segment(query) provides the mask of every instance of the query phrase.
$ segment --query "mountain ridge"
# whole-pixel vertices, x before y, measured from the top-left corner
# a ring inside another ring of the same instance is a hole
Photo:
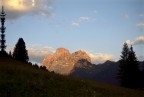
[[[42,65],[48,67],[46,68],[50,71],[53,71],[57,73],[64,74],[62,75],[67,75],[71,73],[71,72],[75,66],[75,65],[79,60],[84,59],[90,62],[91,62],[91,60],[87,53],[81,50],[79,50],[73,53],[70,53],[67,49],[63,48],[58,48],[56,51],[56,52],[51,55],[46,56],[42,62]]]
[[[107,83],[116,85],[120,85],[118,78],[117,80],[117,75],[119,67],[119,61],[116,62],[108,60],[103,63],[99,64],[92,64],[89,56],[85,51],[81,50],[77,51],[73,53],[70,53],[67,49],[63,48],[58,48],[54,54],[46,56],[42,63],[44,67],[45,65],[49,71],[53,71],[60,74],[65,75],[70,75],[79,77],[85,79],[94,80]],[[140,66],[141,70],[144,69],[144,62],[140,62]]]

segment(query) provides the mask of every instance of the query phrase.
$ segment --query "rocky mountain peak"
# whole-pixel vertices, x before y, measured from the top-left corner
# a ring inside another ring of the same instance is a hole
[[[81,63],[80,61],[78,65],[78,61],[83,59],[89,61],[87,62],[91,62],[91,59],[90,58],[85,51],[80,50],[75,52],[71,54],[72,53],[68,52],[70,51],[64,48],[58,48],[54,54],[46,56],[42,62],[42,65],[46,66],[49,71],[54,71],[54,72],[66,75],[68,74],[74,69],[75,65],[81,66],[83,65],[79,65],[85,63],[83,62]]]
[[[55,53],[60,53],[65,54],[69,53],[69,50],[68,50],[64,48],[58,48]]]
[[[87,53],[86,52],[82,50],[79,50],[75,52],[72,54],[79,55],[87,55]]]
[[[91,59],[85,51],[81,50],[77,51],[73,53],[72,52],[72,56],[75,60],[79,61],[77,60],[85,59],[90,62],[91,62]]]

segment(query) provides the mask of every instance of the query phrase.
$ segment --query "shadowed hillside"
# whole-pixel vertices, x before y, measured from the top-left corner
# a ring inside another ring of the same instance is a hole
[[[0,56],[0,97],[144,97],[144,91],[140,91],[134,90],[118,87],[113,86],[97,82],[89,81],[82,80],[77,78],[63,76],[48,72],[47,70],[43,70],[35,67],[30,66],[30,65],[19,62],[8,58],[1,58]]]

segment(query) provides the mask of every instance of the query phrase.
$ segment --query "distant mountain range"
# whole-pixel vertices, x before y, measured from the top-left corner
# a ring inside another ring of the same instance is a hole
[[[71,74],[72,75],[86,79],[95,80],[107,83],[118,85],[119,83],[118,79],[116,78],[118,69],[118,64],[119,64],[118,62],[106,61],[105,63],[97,65],[89,63],[90,66],[91,64],[91,67],[87,68],[88,69],[82,68],[77,67],[73,69],[73,73],[72,71]]]
[[[67,49],[63,48],[58,48],[54,54],[46,56],[42,62],[42,65],[46,66],[49,71],[53,71],[60,74],[66,75],[70,75],[79,77],[84,79],[95,80],[103,82],[112,84],[119,85],[119,82],[117,78],[118,68],[119,62],[107,61],[105,63],[101,64],[92,64],[90,58],[86,52],[81,50],[75,52],[71,54]],[[144,62],[140,62],[140,67],[141,69],[144,68]]]

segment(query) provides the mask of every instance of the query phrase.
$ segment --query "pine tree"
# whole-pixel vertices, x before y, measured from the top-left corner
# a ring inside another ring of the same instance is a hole
[[[140,74],[139,71],[138,64],[139,66],[138,62],[135,52],[134,53],[132,45],[130,49],[129,49],[127,44],[125,43],[123,47],[121,58],[119,67],[119,71],[118,76],[120,80],[122,86],[130,88],[136,88],[138,87],[139,75]]]
[[[127,82],[127,71],[126,73],[127,69],[128,65],[127,67],[128,63],[129,49],[127,43],[124,43],[123,48],[121,53],[122,55],[121,56],[119,68],[118,77],[122,86],[126,86]]]
[[[129,81],[128,85],[129,83],[129,87],[134,88],[138,88],[138,83],[140,74],[139,65],[135,52],[134,53],[133,48],[131,45],[128,58],[128,69],[129,77],[128,75]]]
[[[26,48],[25,43],[23,39],[24,38],[19,38],[19,39],[16,45],[15,46],[13,54],[13,58],[20,61],[27,63],[29,60],[28,54]]]

